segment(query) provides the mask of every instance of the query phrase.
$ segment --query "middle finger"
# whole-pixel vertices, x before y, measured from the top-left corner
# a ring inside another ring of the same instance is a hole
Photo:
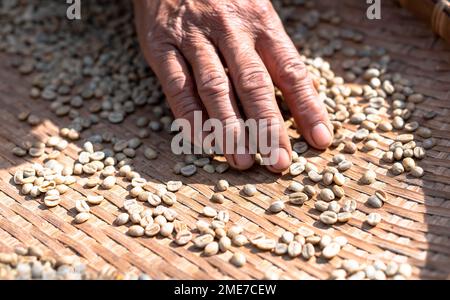
[[[274,88],[272,81],[268,72],[261,59],[256,51],[254,42],[249,36],[235,35],[229,35],[219,43],[219,47],[229,68],[233,83],[242,104],[245,113],[247,117],[255,120],[261,124],[261,120],[267,121],[267,126],[258,129],[258,150],[263,147],[261,137],[273,137],[277,138],[278,147],[275,148],[270,144],[270,165],[266,166],[273,172],[281,172],[288,168],[291,162],[291,147],[288,135],[284,126],[284,122],[275,99]]]

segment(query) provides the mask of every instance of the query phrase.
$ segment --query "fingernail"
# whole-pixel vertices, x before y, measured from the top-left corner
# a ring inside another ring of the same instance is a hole
[[[315,125],[312,130],[311,133],[312,138],[318,148],[322,148],[320,149],[326,148],[331,144],[332,140],[332,136],[330,132],[330,131],[325,124],[321,123]]]
[[[281,171],[279,172],[286,170],[289,166],[291,162],[291,160],[289,154],[287,150],[283,148],[279,148],[272,151],[271,154],[270,159],[274,159],[274,163],[271,164],[272,169],[274,169],[277,171]]]
[[[234,154],[233,157],[235,163],[237,168],[242,169],[244,170],[249,168],[253,165],[254,161],[252,155],[248,154]]]

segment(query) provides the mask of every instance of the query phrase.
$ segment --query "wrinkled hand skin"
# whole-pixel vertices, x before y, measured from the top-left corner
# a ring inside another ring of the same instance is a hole
[[[325,106],[319,99],[310,77],[295,47],[285,31],[278,16],[269,0],[134,0],[136,26],[141,47],[147,61],[158,77],[173,113],[176,118],[184,118],[193,123],[194,111],[203,111],[203,120],[214,118],[228,124],[226,130],[234,130],[239,133],[238,119],[252,118],[258,120],[267,119],[270,125],[264,130],[279,136],[279,149],[272,150],[272,154],[278,157],[278,161],[267,168],[274,172],[282,172],[290,166],[292,152],[290,142],[274,94],[274,84],[281,90],[300,132],[313,147],[324,150],[331,144],[333,132]],[[250,168],[254,162],[254,155],[246,154],[225,154],[231,166],[241,170]],[[242,105],[244,117],[238,108],[237,100]]]

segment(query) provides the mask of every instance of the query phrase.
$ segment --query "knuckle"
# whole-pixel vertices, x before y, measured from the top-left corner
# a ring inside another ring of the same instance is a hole
[[[186,119],[190,121],[193,117],[193,113],[199,109],[195,101],[191,95],[184,95],[184,97],[182,97],[177,100],[172,101],[171,105],[170,105],[172,110],[176,117],[177,118]]]
[[[264,21],[266,20],[270,20],[273,16],[273,7],[271,2],[269,1],[259,1],[257,8],[256,13],[259,18]]]
[[[281,61],[280,62],[280,72],[279,76],[282,82],[288,85],[292,86],[301,85],[305,83],[309,78],[307,69],[304,63],[300,60],[296,58],[290,57],[286,59]]]
[[[205,95],[206,97],[210,97],[225,96],[229,94],[229,86],[228,81],[225,75],[219,72],[215,71],[210,72],[206,69],[205,72],[200,75],[200,79],[197,87],[201,95]]]
[[[246,95],[262,97],[271,95],[274,91],[273,85],[269,75],[266,71],[262,69],[258,66],[251,66],[247,67],[244,67],[239,76],[239,85],[242,92]]]
[[[260,120],[267,120],[269,121],[278,119],[278,115],[277,108],[275,108],[270,102],[270,104],[266,102],[262,103],[262,101],[256,101],[252,107],[256,113],[255,115],[255,119]]]
[[[220,118],[219,119],[222,125],[224,134],[226,132],[234,131],[237,132],[241,130],[242,126],[238,119],[233,115],[229,114],[230,115],[224,115]]]
[[[160,50],[160,48],[168,44],[176,42],[179,38],[178,30],[169,27],[163,24],[156,24],[144,34],[144,46],[148,47],[149,50],[156,51]]]
[[[196,49],[201,45],[205,44],[205,39],[204,37],[199,30],[192,25],[188,25],[183,37],[182,38],[179,46],[181,51],[184,52],[191,52],[195,49]]]
[[[159,40],[154,39],[156,40],[149,41],[143,45],[146,45],[144,46],[147,50],[148,53],[153,59],[158,60],[162,56],[166,55],[167,51],[167,46],[169,46],[165,43],[161,43],[157,41]]]
[[[305,93],[305,89],[298,93],[302,93],[306,96],[299,98],[295,101],[295,106],[297,109],[299,115],[304,116],[314,116],[319,119],[324,118],[328,115],[323,104],[316,96],[312,91]]]
[[[177,100],[181,98],[179,97],[184,97],[184,95],[189,93],[192,89],[192,85],[190,81],[185,74],[181,71],[180,72],[176,72],[171,74],[166,80],[166,83],[164,89],[167,96],[168,97]]]

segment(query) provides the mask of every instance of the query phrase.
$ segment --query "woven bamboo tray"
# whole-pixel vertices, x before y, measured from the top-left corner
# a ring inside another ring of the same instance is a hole
[[[202,171],[190,178],[181,178],[186,185],[177,193],[179,201],[175,207],[183,221],[192,227],[204,205],[216,206],[207,199],[212,195],[215,182],[223,175],[230,183],[230,189],[224,193],[227,199],[224,205],[230,212],[232,222],[242,225],[248,234],[263,232],[273,239],[285,230],[295,231],[302,225],[313,229],[316,233],[345,236],[349,241],[337,257],[328,262],[316,257],[307,262],[301,259],[289,259],[247,248],[239,249],[246,254],[248,262],[243,268],[237,269],[229,263],[230,252],[212,257],[204,257],[191,246],[177,247],[169,239],[155,238],[132,238],[125,235],[126,227],[111,226],[127,194],[125,183],[119,180],[119,185],[110,191],[101,192],[107,200],[99,206],[91,209],[96,218],[78,226],[73,223],[75,200],[87,192],[78,185],[64,195],[60,206],[50,210],[44,207],[40,199],[32,200],[22,196],[12,181],[12,173],[33,161],[28,158],[21,159],[11,155],[11,149],[23,140],[43,139],[56,133],[66,123],[48,112],[47,102],[29,100],[28,93],[30,85],[28,80],[20,77],[7,64],[8,58],[0,55],[0,102],[2,109],[0,116],[0,252],[9,252],[19,245],[37,245],[49,255],[78,255],[93,271],[100,271],[106,266],[111,266],[120,272],[148,273],[152,278],[205,279],[260,279],[269,268],[275,267],[285,278],[296,279],[310,278],[325,279],[341,260],[351,258],[361,262],[377,258],[387,261],[407,262],[413,265],[413,278],[448,278],[450,271],[450,125],[449,117],[450,101],[450,47],[441,40],[436,40],[427,26],[389,1],[383,1],[381,22],[365,20],[365,2],[352,0],[334,1],[322,0],[318,4],[329,7],[335,5],[343,20],[345,26],[356,28],[368,35],[367,44],[385,47],[394,60],[390,69],[400,72],[414,83],[416,91],[426,95],[427,100],[419,105],[411,119],[423,122],[421,116],[424,111],[435,110],[439,113],[436,118],[425,123],[439,141],[420,164],[427,172],[422,179],[413,179],[403,175],[394,178],[387,174],[387,166],[380,163],[381,151],[374,151],[369,154],[360,152],[350,158],[355,166],[345,174],[353,180],[344,188],[348,197],[357,201],[358,211],[349,223],[330,227],[321,226],[311,200],[302,207],[287,206],[284,212],[277,215],[266,215],[269,199],[283,195],[290,180],[290,176],[276,176],[257,166],[245,173],[230,171],[222,175],[210,175]],[[162,133],[153,135],[144,142],[159,149],[161,154],[158,160],[150,162],[144,160],[141,153],[135,161],[138,170],[148,181],[165,182],[176,177],[171,170],[173,164],[180,159],[170,153],[170,136]],[[379,211],[384,219],[376,228],[364,225],[365,215],[373,210],[363,204],[374,188],[383,188],[389,195],[389,200]],[[112,130],[119,136],[133,137],[135,117],[151,113],[148,108],[118,127],[103,123],[96,126],[95,131]],[[17,122],[15,115],[26,108],[46,119],[43,124],[33,129]],[[310,149],[305,155],[318,166],[324,167],[340,149],[335,149],[320,153]],[[356,181],[365,169],[374,169],[378,174],[378,185],[369,187],[356,185]],[[239,192],[244,183],[256,183],[261,194],[247,199],[240,196]],[[62,156],[64,162],[73,162],[81,145],[71,144]],[[333,66],[339,66],[340,56],[332,59]],[[347,130],[354,131],[354,126],[346,125]],[[294,179],[303,182],[302,175]]]

